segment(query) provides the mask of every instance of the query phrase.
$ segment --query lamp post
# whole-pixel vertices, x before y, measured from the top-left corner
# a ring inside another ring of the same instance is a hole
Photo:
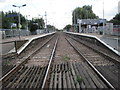
[[[76,32],[75,27],[76,23],[75,22],[76,17],[75,19],[75,11],[73,11],[74,17],[74,32]]]
[[[53,22],[52,25],[53,27],[52,28],[54,33],[55,29],[54,24]]]
[[[31,15],[26,15],[26,28],[28,32],[28,25],[29,19],[28,21],[28,16],[29,16]]]
[[[40,24],[39,20],[40,20],[39,16],[41,16],[39,13],[38,16],[38,29],[40,29]]]
[[[20,8],[26,6],[26,4],[25,4],[21,6],[11,5],[14,7],[18,7],[19,8],[19,12],[18,15],[19,13],[18,17],[19,25],[18,23],[19,31],[19,41],[20,39],[20,26],[21,28],[20,24],[21,26],[20,22],[21,24],[20,19]]]
[[[47,24],[47,12],[45,10],[45,19],[46,23],[45,21],[46,32],[48,33]]]

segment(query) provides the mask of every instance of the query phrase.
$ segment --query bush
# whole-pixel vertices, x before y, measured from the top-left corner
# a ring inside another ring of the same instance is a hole
[[[98,32],[100,33],[101,36],[103,33],[103,31]]]

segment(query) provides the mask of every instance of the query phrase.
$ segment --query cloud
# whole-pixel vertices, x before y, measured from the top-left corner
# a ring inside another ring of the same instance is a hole
[[[24,15],[30,15],[30,17],[38,17],[38,15],[40,15],[44,17],[45,13],[46,10],[47,14],[47,18],[49,22],[50,20],[50,22],[55,24],[58,28],[62,28],[67,24],[72,23],[72,11],[77,7],[82,7],[84,5],[92,5],[93,9],[93,12],[98,16],[101,18],[103,18],[103,0],[0,0],[0,9],[1,9],[5,11],[14,10],[14,11],[18,11],[18,8],[12,7],[13,4],[17,5],[21,5],[25,4],[28,6],[21,8],[21,13]],[[120,0],[104,0],[105,18],[108,20],[113,18],[117,12],[118,10],[117,5],[118,7],[118,1],[120,1]]]
[[[0,3],[3,2],[7,1],[5,0],[0,0]]]

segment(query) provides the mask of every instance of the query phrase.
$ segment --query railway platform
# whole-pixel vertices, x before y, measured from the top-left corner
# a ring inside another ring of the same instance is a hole
[[[19,40],[19,37],[13,37],[4,39],[3,38],[1,42],[3,43],[8,42],[16,41],[21,40],[29,40],[35,37],[37,37],[45,34],[38,34],[40,35],[35,35],[25,36],[21,36]]]
[[[24,45],[25,46],[21,48],[23,48],[28,44],[29,43],[33,40],[38,38],[43,37],[52,33],[47,33],[45,34],[34,35],[26,36],[21,36],[20,38],[18,37],[13,37],[5,39],[2,39],[2,41],[0,41],[0,44],[3,44],[1,45],[2,47],[2,54],[11,53],[11,52],[15,52],[15,41],[18,41],[22,44],[26,44],[25,43],[27,40],[28,42],[27,41],[26,45]],[[19,52],[23,49],[20,49],[21,50],[17,52]],[[22,40],[22,43],[21,42]]]
[[[73,89],[78,89],[82,90],[87,89],[106,89],[115,90],[119,87],[118,82],[118,74],[119,69],[116,67],[118,66],[120,62],[116,56],[118,56],[112,52],[107,48],[96,38],[93,38],[96,36],[88,35],[84,35],[84,36],[72,33],[68,33],[57,32],[57,33],[49,34],[49,35],[42,38],[37,39],[35,38],[29,39],[33,41],[32,42],[25,45],[28,46],[24,49],[24,46],[22,47],[24,50],[23,52],[17,56],[13,55],[9,56],[5,56],[5,58],[3,58],[3,70],[2,77],[0,80],[2,83],[1,87],[2,85],[3,90],[6,89],[25,89],[23,88],[29,89],[33,88],[34,89],[53,89],[51,88],[58,89],[68,89],[66,90]]]
[[[97,39],[102,43],[105,45],[114,52],[118,54],[119,56],[120,54],[120,36],[114,35],[102,35],[95,33],[77,33],[69,32],[71,33],[84,36],[88,37],[92,37]]]
[[[82,35],[89,35],[94,36],[98,38],[113,48],[119,52],[120,52],[120,36],[114,35],[100,35],[96,33],[89,33],[83,34],[82,32]]]

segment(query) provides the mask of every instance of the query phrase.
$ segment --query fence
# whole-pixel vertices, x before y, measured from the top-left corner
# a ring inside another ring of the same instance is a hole
[[[112,34],[117,35],[119,35],[120,37],[120,25],[114,25],[113,28]]]
[[[29,30],[21,29],[20,31],[17,29],[0,29],[0,33],[2,33],[2,39],[9,37],[16,37],[20,35],[21,36],[26,36],[30,35],[30,31]]]
[[[33,32],[29,32],[31,31],[25,29],[21,29],[20,31],[17,29],[0,29],[0,34],[2,35],[2,39],[4,39],[10,37],[18,37],[19,35],[22,36],[35,35],[46,33],[54,32],[54,30],[47,30],[50,32],[46,32],[43,28],[43,30],[39,29]]]

